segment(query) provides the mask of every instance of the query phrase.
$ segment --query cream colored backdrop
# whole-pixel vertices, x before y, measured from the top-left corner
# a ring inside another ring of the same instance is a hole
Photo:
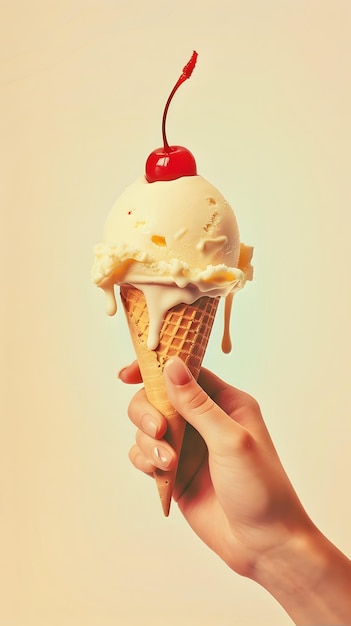
[[[243,240],[255,246],[255,281],[237,297],[232,323],[234,349],[230,357],[220,354],[221,318],[217,322],[205,363],[258,398],[280,455],[309,513],[325,533],[345,551],[351,553],[351,512],[349,479],[351,471],[350,368],[351,339],[350,234],[350,51],[351,2],[340,0],[133,0],[15,0],[0,3],[0,61],[2,322],[1,496],[0,623],[6,626],[179,626],[282,626],[291,622],[265,591],[235,575],[194,537],[174,505],[170,519],[163,518],[153,483],[130,467],[127,454],[135,433],[125,414],[132,391],[114,379],[117,371],[134,357],[122,313],[111,319],[105,315],[104,295],[89,282],[93,246],[100,238],[106,214],[121,189],[143,171],[145,157],[160,144],[161,117],[164,100],[194,48],[200,53],[196,70],[173,103],[168,122],[169,141],[188,146],[196,156],[200,172],[218,186],[235,207]]]

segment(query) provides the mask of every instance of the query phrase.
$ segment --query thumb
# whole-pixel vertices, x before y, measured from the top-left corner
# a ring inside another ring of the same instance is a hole
[[[243,429],[237,424],[214,402],[195,380],[187,367],[183,361],[177,357],[168,360],[164,369],[164,375],[166,386],[170,401],[179,414],[197,430],[205,441],[209,449],[214,452],[224,453],[232,441],[237,429],[241,431]]]

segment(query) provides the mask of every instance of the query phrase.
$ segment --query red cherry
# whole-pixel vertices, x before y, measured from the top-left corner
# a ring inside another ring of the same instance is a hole
[[[164,109],[162,123],[162,127],[163,147],[158,148],[151,153],[146,161],[145,174],[146,180],[150,183],[158,181],[167,181],[176,179],[185,176],[193,176],[197,174],[197,169],[195,160],[193,155],[187,148],[180,146],[169,146],[167,140],[165,127],[168,109],[171,101],[175,93],[181,84],[191,76],[197,60],[197,52],[194,51],[191,58],[184,68],[180,77],[171,92]]]
[[[158,148],[150,154],[146,162],[146,178],[149,183],[159,181],[166,181],[173,180],[185,176],[192,176],[197,174],[197,169],[194,157],[190,151],[184,147],[180,146],[170,146],[167,151],[162,147]]]

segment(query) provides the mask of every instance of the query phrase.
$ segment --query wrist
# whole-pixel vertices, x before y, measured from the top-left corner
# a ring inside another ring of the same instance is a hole
[[[351,624],[351,605],[350,592],[351,562],[310,522],[307,527],[291,533],[288,540],[268,553],[261,555],[256,564],[252,578],[267,590],[281,605],[298,625],[308,626],[317,624],[321,626],[326,625],[346,625]]]

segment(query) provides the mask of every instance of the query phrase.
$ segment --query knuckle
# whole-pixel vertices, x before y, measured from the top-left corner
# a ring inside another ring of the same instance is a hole
[[[129,460],[135,467],[137,455],[141,452],[140,451],[137,445],[133,445],[129,451],[128,456]]]
[[[135,445],[129,450],[129,459],[132,465],[138,470],[148,475],[152,475],[153,471],[155,470],[155,466],[143,453],[138,447],[139,446]]]
[[[139,428],[136,432],[136,434],[135,438],[137,446],[141,449],[144,447],[145,435]]]
[[[254,448],[255,442],[254,438],[248,431],[243,429],[239,431],[236,429],[235,433],[229,440],[228,444],[233,455],[240,456],[251,454]]]
[[[137,392],[132,398],[127,408],[127,414],[129,418],[134,424],[138,424],[139,419],[143,406],[146,403],[144,390],[142,389]]]
[[[198,388],[195,394],[189,400],[184,403],[184,408],[189,411],[194,412],[198,415],[202,415],[212,410],[215,405],[214,401],[210,398],[202,388]]]
[[[244,394],[246,395],[246,400],[247,406],[250,411],[254,413],[260,413],[260,406],[257,400],[252,396],[248,394]]]
[[[135,418],[134,409],[132,404],[131,402],[128,406],[127,410],[127,414],[130,421],[134,424],[135,422]]]

